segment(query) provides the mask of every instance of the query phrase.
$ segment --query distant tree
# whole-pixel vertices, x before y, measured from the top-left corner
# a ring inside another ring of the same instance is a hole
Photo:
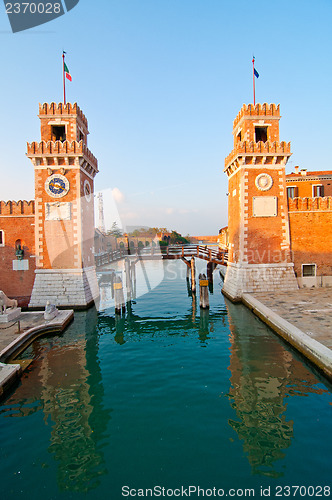
[[[141,227],[143,228],[137,229],[136,229],[130,233],[129,232],[129,236],[136,237],[149,237],[153,238],[159,233],[164,232],[168,232],[166,228],[151,227],[147,228]]]
[[[181,235],[181,234],[173,230],[172,230],[170,238],[170,243],[173,244],[188,244],[189,242],[189,240]]]
[[[118,238],[123,236],[123,234],[121,230],[118,226],[115,220],[112,225],[110,230],[108,230],[106,234],[109,236],[110,235],[115,237]]]

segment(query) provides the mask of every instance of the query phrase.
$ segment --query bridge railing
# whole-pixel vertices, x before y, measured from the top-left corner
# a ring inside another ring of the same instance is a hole
[[[152,257],[173,258],[190,258],[193,256],[209,261],[217,261],[217,263],[227,263],[228,259],[228,252],[215,249],[208,248],[208,246],[188,244],[189,245],[173,245],[157,248],[159,247],[144,247],[130,248],[130,250],[123,248],[97,255],[95,255],[95,263],[96,267],[106,265],[121,259],[129,255],[132,256]]]

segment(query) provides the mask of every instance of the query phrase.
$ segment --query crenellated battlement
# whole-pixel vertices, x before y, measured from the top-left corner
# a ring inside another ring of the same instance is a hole
[[[9,200],[11,201],[0,201],[0,216],[6,216],[10,215],[10,216],[33,215],[35,214],[35,204],[34,200],[29,201],[23,200],[15,201]]]
[[[332,197],[305,197],[303,198],[298,197],[294,198],[288,198],[288,208],[289,212],[317,211],[332,211]]]
[[[291,143],[283,141],[278,143],[277,141],[271,142],[269,141],[265,142],[243,141],[236,144],[232,151],[225,159],[225,167],[227,167],[236,157],[241,156],[276,156],[280,155],[285,156],[291,156]]]
[[[255,106],[252,104],[247,104],[249,105],[243,104],[243,105],[237,116],[233,122],[233,128],[235,128],[243,117],[247,116],[251,118],[258,117],[275,117],[280,118],[280,105],[263,103],[265,104],[256,104]]]
[[[96,158],[82,141],[79,142],[75,141],[55,141],[57,142],[49,141],[42,141],[38,143],[38,142],[27,143],[27,155],[29,158],[47,156],[63,156],[63,157],[72,155],[75,156],[82,156],[86,158],[96,171],[98,171],[98,162]]]
[[[77,104],[77,103],[72,104],[70,103],[65,104],[63,103],[58,103],[52,102],[51,104],[47,103],[39,104],[39,117],[43,116],[52,116],[75,115],[81,120],[84,125],[88,128],[88,124],[87,120],[85,116]]]

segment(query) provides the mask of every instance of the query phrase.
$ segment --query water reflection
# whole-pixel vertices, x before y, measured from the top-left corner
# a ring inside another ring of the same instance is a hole
[[[35,342],[31,348],[36,360],[23,378],[29,378],[29,384],[23,383],[6,402],[6,411],[8,416],[25,416],[33,411],[43,410],[45,424],[51,423],[51,430],[49,452],[57,462],[57,481],[60,490],[86,492],[98,485],[100,476],[107,474],[104,457],[101,447],[107,437],[106,433],[107,425],[110,419],[110,411],[104,408],[103,403],[104,392],[98,357],[98,337],[96,332],[97,314],[95,308],[75,316],[75,329],[79,334],[69,342],[61,337],[42,339]]]
[[[206,345],[210,337],[210,333],[214,331],[214,324],[220,320],[225,327],[225,319],[227,312],[224,308],[220,308],[216,313],[206,309],[199,309],[199,316],[197,316],[197,300],[195,295],[193,295],[191,308],[185,314],[180,317],[175,317],[165,318],[165,316],[156,317],[152,318],[148,316],[141,316],[135,313],[132,301],[128,302],[126,312],[124,316],[108,313],[107,311],[99,316],[98,329],[100,335],[112,335],[115,341],[121,345],[126,343],[129,338],[131,341],[152,340],[157,337],[167,339],[171,336],[187,336],[188,332],[195,334],[200,341],[202,345]]]
[[[231,351],[229,369],[231,373],[229,397],[231,401],[231,406],[235,411],[238,419],[229,420],[229,424],[236,432],[239,438],[243,443],[243,447],[252,468],[252,473],[273,477],[278,477],[284,475],[277,468],[276,462],[285,456],[285,450],[290,447],[294,434],[294,422],[287,419],[286,413],[287,405],[287,398],[291,396],[304,396],[310,393],[322,394],[325,390],[317,388],[317,379],[302,362],[289,352],[278,338],[273,336],[266,336],[266,327],[242,305],[235,305],[226,300],[226,305],[229,317]]]

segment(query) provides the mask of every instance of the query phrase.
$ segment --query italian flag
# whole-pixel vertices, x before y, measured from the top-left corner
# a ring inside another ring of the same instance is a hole
[[[72,77],[71,76],[68,68],[65,62],[64,64],[64,70],[66,78],[70,81],[72,81]]]

